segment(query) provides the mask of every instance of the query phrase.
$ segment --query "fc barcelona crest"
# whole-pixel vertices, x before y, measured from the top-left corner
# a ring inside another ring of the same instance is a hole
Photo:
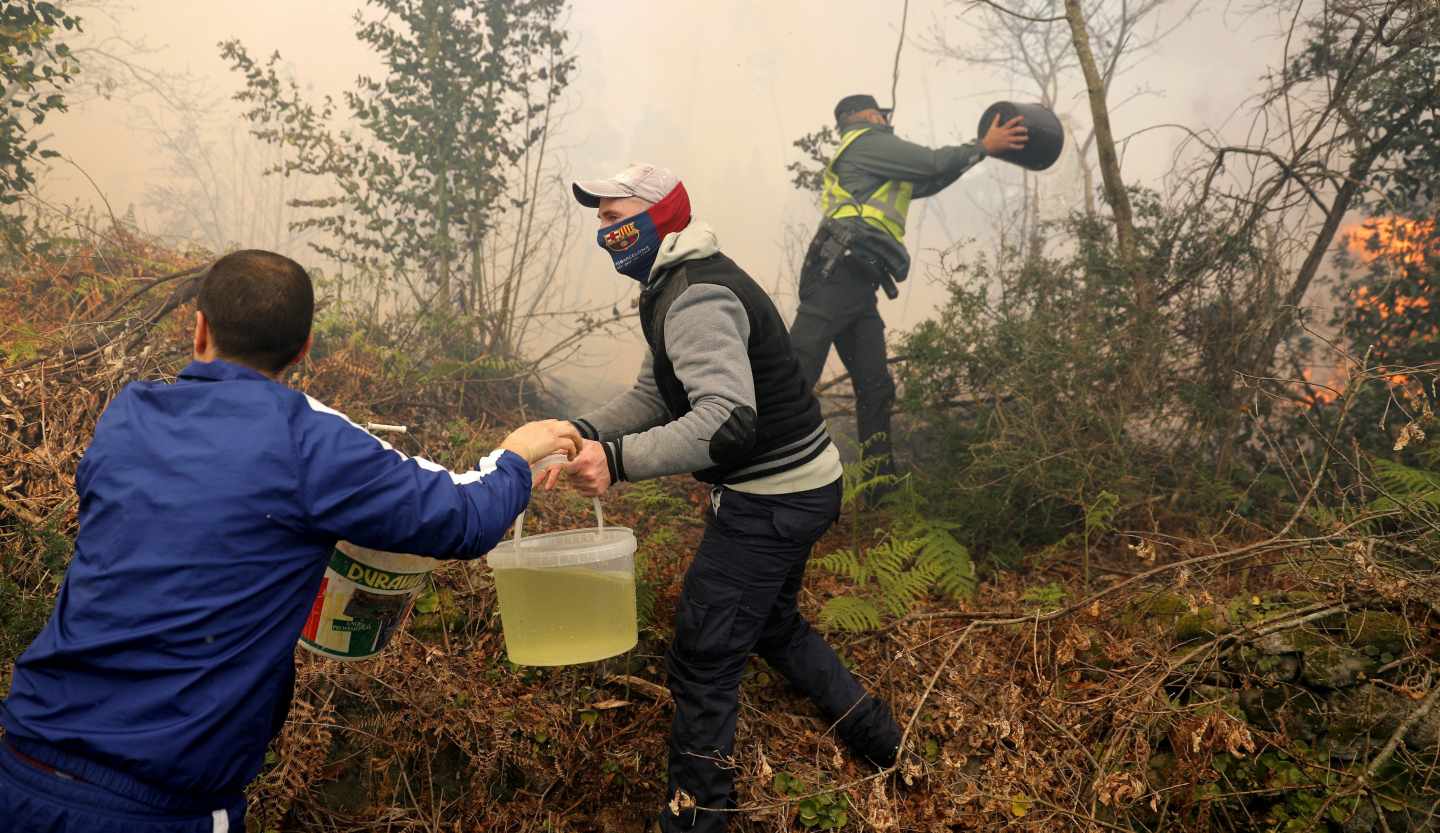
[[[629,248],[637,242],[641,234],[635,223],[631,222],[606,234],[604,238],[604,246],[611,251],[620,252]]]

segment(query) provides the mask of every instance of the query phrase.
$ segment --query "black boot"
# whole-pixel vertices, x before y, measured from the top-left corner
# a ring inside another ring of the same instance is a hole
[[[839,736],[856,756],[880,768],[888,768],[894,766],[898,758],[902,732],[892,715],[889,704],[868,694],[865,699],[852,713],[841,720],[836,728]]]

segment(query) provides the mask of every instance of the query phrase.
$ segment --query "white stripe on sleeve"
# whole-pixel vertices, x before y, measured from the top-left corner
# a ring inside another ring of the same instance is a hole
[[[356,423],[343,413],[332,408],[307,394],[305,398],[312,410],[337,417],[372,439],[384,449],[393,452],[403,460],[412,461],[423,469],[438,473],[443,472],[448,474],[455,485],[466,485],[475,483],[497,470],[499,457],[503,454],[503,449],[497,449],[478,463],[476,469],[462,473],[453,472],[444,466],[422,457],[410,457]]]

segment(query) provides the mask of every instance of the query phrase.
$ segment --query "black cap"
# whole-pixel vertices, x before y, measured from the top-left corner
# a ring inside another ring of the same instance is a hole
[[[888,116],[894,110],[890,108],[881,108],[876,100],[872,95],[864,94],[848,95],[841,99],[835,107],[834,114],[837,123],[842,121],[849,115],[869,109],[875,109]]]

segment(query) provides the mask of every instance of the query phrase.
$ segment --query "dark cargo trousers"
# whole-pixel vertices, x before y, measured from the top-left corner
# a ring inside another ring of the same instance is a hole
[[[849,748],[879,765],[892,763],[901,735],[886,703],[867,694],[820,635],[811,628],[798,611],[797,600],[811,547],[838,517],[842,488],[839,481],[817,490],[774,496],[748,494],[721,487],[713,490],[705,533],[685,579],[676,614],[675,634],[667,654],[668,682],[676,707],[669,747],[667,806],[660,813],[663,830],[724,831],[731,813],[684,809],[676,816],[669,807],[679,790],[689,797],[673,803],[715,809],[735,808],[733,755],[740,679],[752,653],[758,654],[800,691],[813,700]]]
[[[847,256],[838,261],[829,275],[822,274],[809,257],[802,272],[799,291],[800,307],[790,332],[791,341],[807,383],[813,387],[818,382],[833,343],[846,369],[850,373],[856,397],[857,434],[866,456],[882,458],[880,473],[892,473],[891,414],[897,390],[888,366],[885,327],[877,307],[877,286],[866,266]]]

